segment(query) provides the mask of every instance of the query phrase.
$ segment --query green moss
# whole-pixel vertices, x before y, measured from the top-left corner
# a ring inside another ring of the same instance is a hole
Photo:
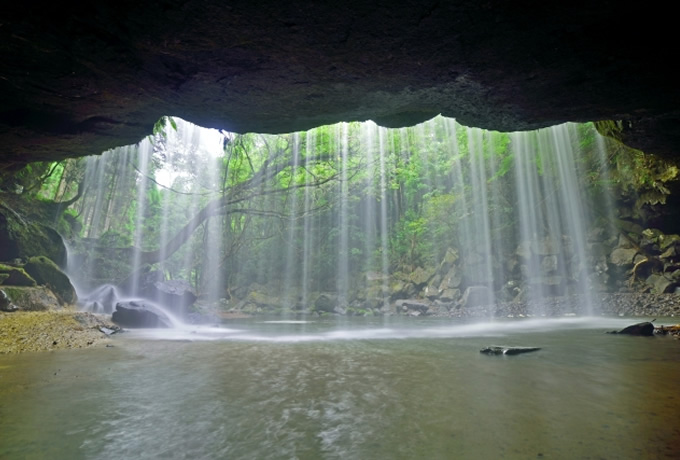
[[[10,207],[7,203],[0,201],[0,260],[26,259],[30,257],[44,255],[62,266],[66,260],[66,249],[60,235],[53,229],[25,217]]]
[[[44,285],[50,288],[60,300],[63,304],[71,304],[75,303],[77,299],[75,290],[67,275],[63,273],[53,261],[44,256],[31,257],[24,267],[25,271],[35,279],[37,283]]]
[[[2,290],[6,293],[10,301],[22,311],[43,311],[61,309],[59,301],[53,292],[49,288],[40,286],[34,287],[6,286],[2,286]]]
[[[22,268],[4,264],[0,264],[0,284],[6,285],[23,286],[36,286],[36,281]]]

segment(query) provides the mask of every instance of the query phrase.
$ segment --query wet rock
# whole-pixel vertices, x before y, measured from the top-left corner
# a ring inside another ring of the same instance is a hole
[[[13,312],[18,310],[18,306],[17,308],[14,304],[13,305],[6,293],[2,290],[0,290],[0,311],[9,312]]]
[[[434,269],[423,269],[422,267],[418,267],[409,275],[409,279],[417,288],[426,285],[430,279],[434,276]]]
[[[496,346],[490,346],[484,348],[480,350],[480,353],[491,355],[514,355],[536,351],[542,349],[538,347],[518,347]]]
[[[610,261],[613,265],[620,266],[628,266],[633,265],[634,259],[637,254],[637,250],[633,248],[615,248],[610,255]]]
[[[450,289],[455,289],[460,287],[462,280],[462,275],[460,270],[456,266],[452,266],[447,272],[443,278],[439,286],[439,290],[442,291]]]
[[[430,307],[430,304],[418,300],[408,299],[398,299],[395,303],[398,312],[403,313],[407,313],[413,316],[418,316],[418,315],[427,313]]]
[[[441,262],[437,271],[442,275],[448,272],[452,267],[459,259],[459,254],[457,250],[452,248],[447,248],[445,255]]]
[[[644,281],[649,285],[650,285],[655,292],[661,294],[673,291],[677,284],[676,282],[672,280],[667,278],[661,274],[652,274]]]
[[[194,304],[197,298],[189,282],[182,280],[168,280],[166,281],[156,281],[151,290],[151,298],[173,311],[183,316],[187,308]]]
[[[0,284],[16,286],[37,286],[36,282],[23,268],[4,264],[0,264],[0,275],[3,279],[0,279]]]
[[[110,314],[114,312],[115,306],[118,301],[120,296],[116,287],[112,285],[108,284],[99,287],[90,293],[83,299],[79,303],[82,309],[96,313]]]
[[[489,288],[485,286],[469,286],[464,292],[459,304],[463,307],[468,308],[487,305],[491,303],[493,299],[493,295]]]
[[[166,314],[159,308],[149,303],[138,301],[131,301],[127,302],[120,302],[116,305],[116,309],[112,316],[112,320],[119,325],[123,327],[134,328],[167,328],[172,327],[172,322]]]
[[[63,308],[56,296],[50,289],[44,286],[24,287],[26,286],[7,286],[2,288],[7,294],[17,308],[22,311],[38,311],[59,310]]]
[[[321,293],[317,298],[314,303],[315,310],[321,312],[333,313],[334,312],[338,302],[338,296],[334,294],[326,293]]]
[[[67,275],[51,260],[44,256],[38,256],[36,257],[31,257],[25,265],[24,269],[38,284],[47,286],[57,297],[61,303],[68,305],[74,304],[77,300],[76,292]]]
[[[614,331],[608,332],[611,334],[620,334],[638,336],[654,336],[654,325],[650,322],[642,322],[635,324],[631,325],[619,331]]]
[[[145,266],[121,282],[117,286],[121,293],[128,296],[137,297],[137,296],[152,299],[156,291],[153,285],[157,282],[161,282],[165,280],[165,276],[163,272],[159,270],[152,270],[149,266]]]

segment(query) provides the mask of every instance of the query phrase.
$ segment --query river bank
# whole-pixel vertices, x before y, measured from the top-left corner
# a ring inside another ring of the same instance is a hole
[[[120,331],[120,327],[111,321],[110,317],[86,312],[64,310],[58,311],[24,312],[0,313],[0,354],[105,346],[111,333]],[[680,296],[675,294],[623,293],[610,294],[601,295],[593,301],[600,305],[596,316],[663,318],[679,317],[678,321],[672,324],[680,323]],[[501,303],[491,306],[481,306],[470,309],[453,309],[446,314],[438,314],[433,316],[460,318],[490,317],[575,316],[587,314],[587,302],[580,296],[545,299],[539,306],[528,302]],[[234,313],[220,317],[224,319],[242,318],[247,315]]]
[[[109,335],[121,329],[105,317],[86,312],[62,310],[58,311],[18,312],[6,313],[0,312],[0,354],[67,349],[83,348],[97,346],[105,346]]]

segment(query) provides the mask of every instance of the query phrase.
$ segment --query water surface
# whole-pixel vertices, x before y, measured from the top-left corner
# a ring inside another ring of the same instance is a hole
[[[678,380],[680,376],[680,344],[674,339],[614,336],[603,333],[641,320],[617,319],[507,320],[481,324],[396,318],[271,321],[260,318],[229,323],[228,327],[192,327],[176,330],[140,330],[115,337],[112,348],[0,356],[0,458],[40,459],[306,459],[595,458],[674,458],[680,441]],[[541,351],[517,356],[486,356],[478,350],[487,345],[538,346]]]

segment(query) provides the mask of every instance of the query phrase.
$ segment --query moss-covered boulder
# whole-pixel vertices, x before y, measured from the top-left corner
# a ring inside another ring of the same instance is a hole
[[[2,290],[6,295],[9,301],[21,311],[41,311],[60,310],[62,306],[54,293],[50,289],[45,286],[36,286],[32,287],[22,286],[3,286]]]
[[[0,285],[25,286],[36,286],[37,284],[35,280],[22,268],[15,266],[3,264],[0,263]]]
[[[62,304],[74,304],[77,300],[77,296],[75,290],[68,277],[52,260],[44,256],[31,257],[24,266],[24,270],[35,279],[38,284],[46,286],[53,291]]]
[[[0,199],[0,259],[5,261],[17,259],[26,260],[31,257],[44,255],[55,262],[60,266],[64,266],[66,262],[66,248],[60,235],[52,228],[36,222],[16,212]]]

